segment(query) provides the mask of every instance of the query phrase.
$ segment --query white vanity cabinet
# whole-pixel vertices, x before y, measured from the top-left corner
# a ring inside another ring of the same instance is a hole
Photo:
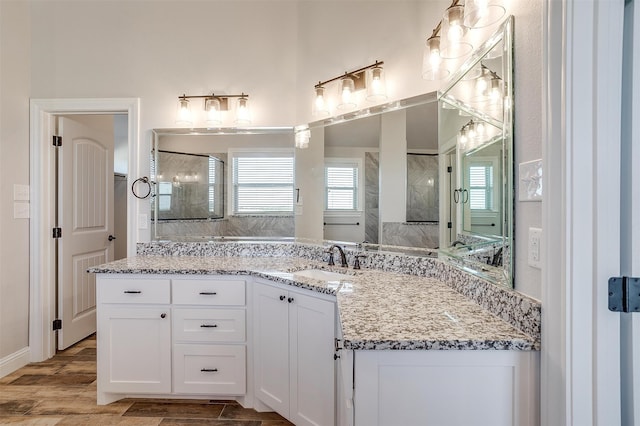
[[[120,398],[110,398],[104,393],[171,393],[171,332],[170,279],[107,279],[97,280],[97,297],[98,303],[97,328],[98,404],[104,404]]]
[[[538,390],[536,373],[538,369],[539,353],[534,351],[469,350],[422,351],[418,350],[397,351],[355,350],[355,383],[354,390],[355,424],[373,426],[418,425],[431,426],[533,426],[538,424]]]
[[[294,290],[290,287],[278,285],[269,281],[255,279],[253,286],[253,311],[255,398],[299,426],[310,425],[335,425],[335,297],[305,290]]]
[[[130,395],[229,397],[245,395],[247,388],[247,319],[246,296],[247,278],[240,276],[214,276],[200,275],[185,277],[172,275],[158,276],[103,274],[97,276],[97,328],[98,404],[106,404]]]

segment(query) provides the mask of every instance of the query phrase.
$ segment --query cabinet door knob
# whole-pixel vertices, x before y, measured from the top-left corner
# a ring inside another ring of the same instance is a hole
[[[216,368],[210,369],[206,368],[202,368],[201,371],[202,372],[216,372],[219,370]]]
[[[280,297],[279,295],[279,299],[282,301],[285,300],[286,296],[282,295]]]
[[[292,297],[290,297],[287,299],[289,303],[292,303],[294,300],[294,298]]]
[[[163,313],[159,316],[163,319],[166,318],[166,313]]]

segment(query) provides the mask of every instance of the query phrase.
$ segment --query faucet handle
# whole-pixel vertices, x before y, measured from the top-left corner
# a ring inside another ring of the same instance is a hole
[[[358,254],[354,256],[355,260],[354,261],[353,269],[361,269],[360,260],[358,259],[362,258],[366,258],[367,256],[363,254]]]
[[[329,266],[333,266],[335,265],[334,258],[334,253],[332,249],[328,249],[324,252],[329,254],[328,264]]]

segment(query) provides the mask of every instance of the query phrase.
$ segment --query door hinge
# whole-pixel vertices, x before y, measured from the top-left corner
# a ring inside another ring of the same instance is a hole
[[[447,166],[447,171],[448,173],[452,173],[452,166]]]
[[[447,228],[450,229],[452,228],[452,222],[447,222]]]
[[[52,236],[54,239],[61,238],[62,236],[62,231],[60,227],[55,227],[57,228],[53,228],[52,232]]]
[[[62,328],[62,320],[60,319],[55,319],[53,322],[53,329],[54,331],[63,329]]]
[[[608,307],[610,311],[617,312],[640,312],[640,278],[634,277],[611,277],[608,282]]]
[[[53,146],[56,147],[61,147],[62,145],[62,137],[60,136],[54,135],[53,138]]]

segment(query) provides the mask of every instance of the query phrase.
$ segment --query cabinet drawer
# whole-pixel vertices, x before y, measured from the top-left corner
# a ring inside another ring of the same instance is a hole
[[[245,280],[216,280],[210,279],[203,280],[193,279],[189,280],[175,279],[172,282],[173,304],[204,305],[245,305]]]
[[[130,303],[134,304],[141,303],[147,304],[151,303],[156,304],[170,304],[170,280],[166,279],[104,279],[99,281],[97,292],[97,299],[99,303]]]
[[[244,345],[203,345],[175,344],[174,349],[173,373],[174,377],[174,393],[234,395],[243,395],[246,391],[246,357]]]
[[[243,309],[201,309],[175,308],[173,311],[173,331],[175,341],[198,342],[244,342],[246,334],[246,311]]]

